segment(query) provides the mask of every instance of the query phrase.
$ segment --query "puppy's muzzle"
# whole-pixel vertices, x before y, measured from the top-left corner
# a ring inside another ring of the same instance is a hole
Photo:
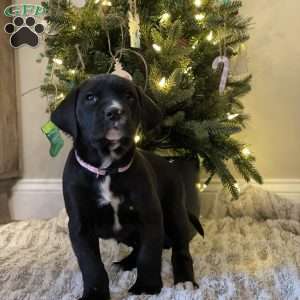
[[[118,108],[113,106],[106,108],[104,114],[105,112],[105,117],[106,121],[108,121],[117,122],[121,120],[121,119],[124,115],[124,110],[122,108]]]

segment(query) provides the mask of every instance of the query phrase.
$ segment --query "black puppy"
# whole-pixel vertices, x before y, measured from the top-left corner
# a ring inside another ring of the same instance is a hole
[[[191,238],[188,212],[185,201],[185,187],[181,175],[167,160],[153,154],[136,149],[133,139],[141,122],[144,130],[150,130],[157,126],[161,118],[160,112],[150,99],[130,81],[113,75],[100,75],[86,81],[72,91],[52,115],[51,119],[58,127],[73,137],[74,145],[67,160],[63,177],[63,189],[66,209],[69,217],[69,230],[71,242],[83,276],[84,292],[82,299],[106,300],[110,298],[108,277],[101,259],[98,238],[113,238],[132,247],[132,253],[118,264],[126,271],[137,267],[137,281],[129,291],[135,294],[145,293],[152,294],[159,293],[162,287],[161,272],[161,259],[163,246],[168,243],[172,248],[172,260],[175,283],[194,282],[193,264],[189,249],[189,242]],[[191,221],[203,234],[201,226],[196,217],[192,217]]]

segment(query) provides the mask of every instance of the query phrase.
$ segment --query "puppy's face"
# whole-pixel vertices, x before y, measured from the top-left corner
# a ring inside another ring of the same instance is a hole
[[[136,88],[128,81],[111,76],[100,76],[87,81],[81,85],[78,92],[76,109],[77,125],[80,133],[94,148],[103,147],[107,147],[111,150],[115,150],[121,147],[130,146],[140,121],[141,110],[139,100],[139,95]]]
[[[144,130],[150,130],[157,126],[161,119],[161,114],[156,105],[145,95],[143,91],[128,80],[112,75],[99,75],[84,82],[70,93],[56,111],[52,113],[51,119],[60,129],[73,136],[75,141],[79,139],[83,141],[90,146],[100,151],[114,151],[119,154],[121,154],[131,147],[134,142],[134,137],[140,123]]]

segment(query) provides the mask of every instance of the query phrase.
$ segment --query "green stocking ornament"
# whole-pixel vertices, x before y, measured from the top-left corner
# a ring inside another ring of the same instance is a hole
[[[49,121],[41,128],[43,132],[47,137],[51,145],[49,152],[51,156],[51,157],[55,157],[58,155],[64,144],[64,141],[61,136],[60,132],[58,128],[53,122]]]

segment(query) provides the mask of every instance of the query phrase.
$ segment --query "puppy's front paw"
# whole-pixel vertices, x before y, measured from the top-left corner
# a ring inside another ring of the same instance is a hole
[[[197,283],[191,281],[187,281],[185,282],[180,282],[175,285],[175,288],[178,290],[183,290],[181,289],[190,290],[198,289],[199,287]]]
[[[78,299],[79,300],[108,300],[112,299],[109,297],[98,296],[92,295],[94,296],[85,296]]]
[[[149,282],[143,283],[145,282],[139,282],[137,281],[129,290],[129,292],[136,295],[145,294],[151,294],[151,295],[160,293],[162,288],[162,283],[161,281],[153,283]]]
[[[86,292],[85,292],[83,296],[77,300],[108,300],[112,299],[110,297],[109,291],[92,290],[94,291]]]

